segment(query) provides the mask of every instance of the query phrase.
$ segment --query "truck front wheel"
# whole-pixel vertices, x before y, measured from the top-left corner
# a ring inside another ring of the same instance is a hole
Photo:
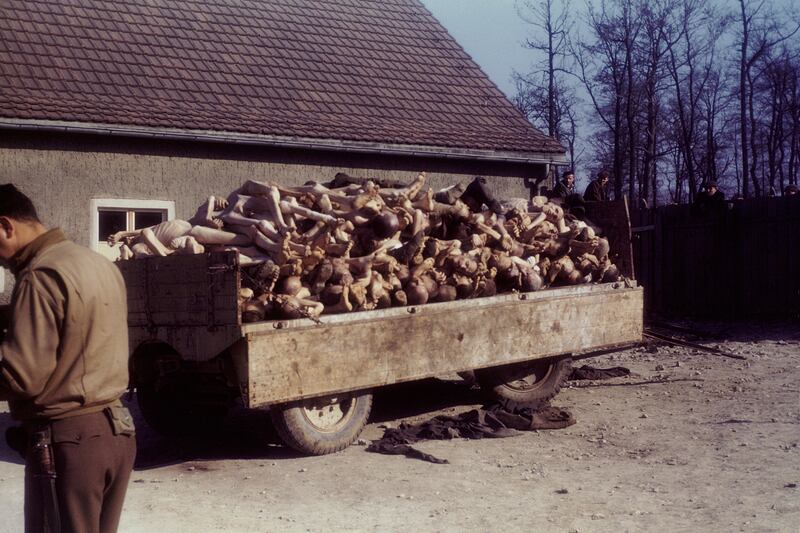
[[[322,455],[340,451],[356,440],[367,422],[372,407],[372,395],[368,393],[349,393],[316,398],[270,407],[271,417],[277,432],[286,445],[300,452],[313,455]]]
[[[192,380],[192,376],[180,376],[184,379],[163,380],[158,383],[142,383],[137,388],[137,402],[146,422],[161,435],[175,437],[212,433],[221,426],[233,403],[229,393],[210,390],[200,390]]]
[[[523,408],[533,408],[540,404],[553,398],[560,390],[569,377],[572,360],[570,356],[558,359],[547,359],[477,370],[475,372],[476,378],[482,389],[488,392],[499,403],[508,410],[513,411]]]

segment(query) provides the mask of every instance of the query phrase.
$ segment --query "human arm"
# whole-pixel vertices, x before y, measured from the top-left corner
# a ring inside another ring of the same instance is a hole
[[[56,366],[59,343],[59,333],[63,322],[65,301],[58,276],[48,271],[33,271],[19,281],[15,291],[12,314],[5,340],[0,345],[0,400],[27,398],[35,397],[41,393]]]

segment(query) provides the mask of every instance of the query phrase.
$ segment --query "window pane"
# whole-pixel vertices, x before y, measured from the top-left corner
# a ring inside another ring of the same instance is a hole
[[[158,224],[165,220],[166,214],[162,211],[135,211],[135,229],[140,229],[150,227]]]
[[[99,232],[98,236],[100,241],[104,241],[111,235],[119,231],[127,231],[127,213],[124,211],[100,210],[98,215],[99,221]]]

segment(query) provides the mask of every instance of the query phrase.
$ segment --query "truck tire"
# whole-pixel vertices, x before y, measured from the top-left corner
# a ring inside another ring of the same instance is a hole
[[[221,426],[233,403],[216,398],[217,401],[212,401],[194,387],[183,383],[190,379],[171,379],[166,383],[143,383],[138,385],[136,389],[137,403],[144,418],[148,425],[161,435],[169,437],[189,436],[212,433]]]
[[[344,449],[356,440],[367,422],[372,407],[372,393],[349,393],[341,395],[316,398],[270,407],[270,413],[275,429],[285,444],[302,453],[314,455],[330,454]]]
[[[569,377],[572,361],[571,357],[564,357],[559,359],[548,359],[477,370],[475,372],[477,380],[483,390],[489,394],[506,409],[513,412],[525,408],[534,408],[538,405],[551,399],[558,393]]]

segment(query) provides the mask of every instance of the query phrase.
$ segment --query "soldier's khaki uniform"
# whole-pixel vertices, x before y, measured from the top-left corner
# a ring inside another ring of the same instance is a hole
[[[52,530],[48,502],[51,498],[57,501],[62,532],[109,532],[116,531],[135,455],[135,438],[130,416],[119,401],[128,384],[128,348],[126,295],[124,282],[116,266],[98,254],[69,241],[60,230],[51,230],[33,241],[10,260],[16,280],[12,301],[12,317],[6,338],[0,347],[0,399],[8,400],[12,416],[23,423],[27,438],[26,461],[25,519],[27,532]],[[42,480],[42,457],[51,459],[55,469],[54,492]]]

